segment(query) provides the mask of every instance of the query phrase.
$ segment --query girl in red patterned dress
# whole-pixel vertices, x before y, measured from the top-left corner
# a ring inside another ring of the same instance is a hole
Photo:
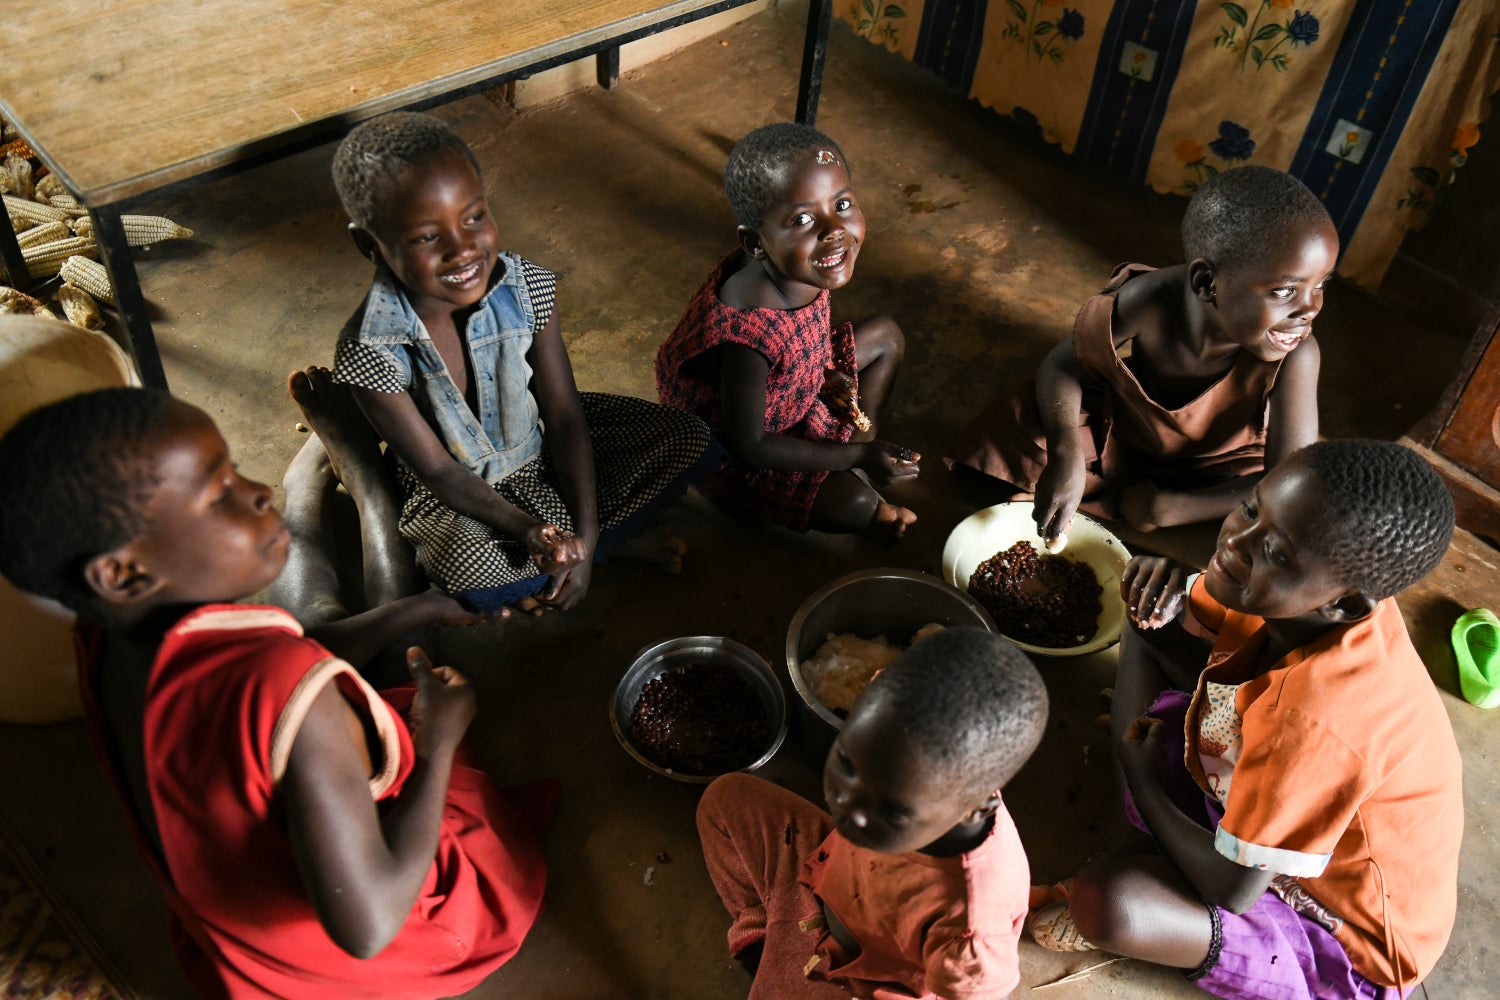
[[[890,318],[880,315],[832,327],[828,292],[849,282],[866,229],[843,153],[831,139],[809,126],[780,122],[752,131],[733,148],[725,172],[725,190],[737,215],[739,248],[721,261],[695,295],[681,321],[657,354],[656,375],[660,400],[701,416],[730,451],[724,466],[698,485],[702,492],[719,502],[802,531],[857,532],[884,538],[900,537],[917,516],[910,510],[887,502],[876,489],[917,477],[919,454],[877,438],[873,419],[888,394],[905,348],[901,330]]]

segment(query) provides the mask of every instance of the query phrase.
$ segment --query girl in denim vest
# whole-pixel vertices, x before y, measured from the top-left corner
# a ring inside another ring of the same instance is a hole
[[[555,308],[555,274],[502,249],[475,158],[460,136],[431,116],[399,112],[364,123],[343,140],[332,169],[357,247],[378,266],[369,296],[340,333],[334,369],[394,454],[403,502],[399,525],[428,578],[475,610],[491,611],[503,606],[571,608],[586,594],[594,555],[615,547],[665,498],[680,493],[710,444],[707,428],[695,417],[643,400],[577,391]]]

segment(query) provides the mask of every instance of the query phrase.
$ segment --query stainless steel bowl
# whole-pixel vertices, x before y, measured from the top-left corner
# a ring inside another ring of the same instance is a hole
[[[801,672],[801,663],[812,657],[830,634],[848,633],[866,637],[881,635],[894,644],[906,645],[921,627],[935,621],[946,626],[975,626],[994,632],[996,628],[987,614],[972,598],[938,578],[912,570],[879,568],[856,572],[832,581],[809,596],[794,615],[787,636],[785,652],[789,675],[799,697],[798,721],[804,748],[812,763],[819,768],[843,720],[819,701]]]
[[[653,772],[682,782],[707,783],[717,776],[683,774],[659,766],[644,755],[629,737],[632,716],[646,684],[665,673],[697,664],[720,663],[730,667],[746,680],[759,697],[773,736],[761,755],[743,770],[752,771],[767,763],[782,745],[787,731],[787,706],[782,687],[767,661],[752,649],[732,639],[715,636],[692,636],[674,638],[643,649],[623,675],[615,690],[610,709],[611,727],[619,743],[634,759]]]

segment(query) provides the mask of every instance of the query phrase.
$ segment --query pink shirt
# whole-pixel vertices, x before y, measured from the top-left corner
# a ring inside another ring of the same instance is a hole
[[[956,857],[940,858],[913,852],[891,855],[858,848],[833,831],[803,864],[800,881],[824,901],[863,949],[855,960],[828,966],[828,978],[848,980],[859,996],[902,996],[889,990],[889,984],[897,984],[914,996],[962,1000],[1005,997],[1019,984],[1018,945],[1027,911],[1030,878],[1028,860],[1010,815],[1001,804],[990,834],[977,848]],[[818,949],[836,963],[843,958],[837,944],[825,933]]]

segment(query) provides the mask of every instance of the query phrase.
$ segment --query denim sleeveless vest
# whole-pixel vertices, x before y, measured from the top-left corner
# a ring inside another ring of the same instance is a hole
[[[526,359],[537,318],[521,270],[522,258],[509,252],[500,252],[496,269],[499,275],[464,329],[478,414],[472,410],[451,377],[442,358],[399,283],[386,268],[380,267],[365,303],[354,338],[391,360],[404,387],[454,458],[493,485],[536,457],[542,449],[540,411],[529,387],[532,371]]]

